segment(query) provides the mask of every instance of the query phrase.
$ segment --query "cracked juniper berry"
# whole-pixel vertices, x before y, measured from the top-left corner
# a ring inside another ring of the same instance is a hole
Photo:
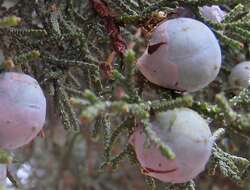
[[[137,158],[141,166],[143,174],[153,177],[165,182],[178,183],[184,183],[194,178],[203,171],[208,160],[211,154],[211,151],[214,140],[209,127],[205,119],[204,119],[196,112],[187,108],[180,108],[178,109],[170,110],[166,112],[161,112],[156,115],[155,119],[151,122],[151,126],[163,143],[170,147],[177,157],[173,160],[167,159],[162,153],[158,146],[147,139],[142,126],[136,128],[134,132],[130,138],[130,142],[135,150]]]
[[[205,87],[215,79],[219,72],[221,65],[221,50],[218,42],[214,34],[206,25],[199,21],[189,18],[177,18],[164,21],[154,30],[149,41],[149,45],[143,55],[139,59],[137,63],[137,67],[148,80],[162,87],[184,91],[190,91],[190,92],[199,90]]]

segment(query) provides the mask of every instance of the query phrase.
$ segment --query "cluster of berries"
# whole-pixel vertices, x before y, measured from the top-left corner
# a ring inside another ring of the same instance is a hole
[[[221,49],[217,39],[213,32],[206,25],[201,22],[191,18],[175,18],[161,22],[152,33],[148,46],[144,53],[139,59],[137,63],[137,68],[150,82],[166,88],[187,92],[192,92],[200,90],[210,84],[217,76],[220,70],[222,61]],[[214,140],[207,122],[199,114],[192,110],[187,108],[182,108],[158,113],[151,123],[151,127],[162,141],[171,148],[176,155],[175,159],[171,160],[162,155],[161,149],[154,144],[149,144],[146,136],[143,131],[143,126],[136,128],[130,139],[130,143],[134,148],[137,158],[140,163],[143,173],[150,176],[165,182],[178,183],[183,183],[192,179],[204,170],[206,164],[210,156]],[[234,67],[229,78],[229,83],[234,87],[248,87],[250,78],[250,62],[243,62]],[[200,12],[206,17],[216,22],[221,22],[224,18],[226,14],[217,6],[207,7],[209,6],[200,7]]]

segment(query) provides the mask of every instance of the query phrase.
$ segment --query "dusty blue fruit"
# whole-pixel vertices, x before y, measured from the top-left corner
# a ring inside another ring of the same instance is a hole
[[[46,110],[46,100],[42,90],[36,80],[30,76],[22,73],[8,72],[0,74],[0,137],[0,147],[7,149],[15,149],[24,145],[28,143],[37,136],[37,135],[43,127],[45,122]]]

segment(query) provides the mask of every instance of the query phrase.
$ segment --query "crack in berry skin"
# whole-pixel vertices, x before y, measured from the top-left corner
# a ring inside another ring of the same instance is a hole
[[[156,51],[157,51],[158,48],[161,48],[159,47],[163,45],[168,43],[165,42],[162,42],[157,44],[151,45],[148,47],[148,54],[150,54],[150,55],[154,53]]]
[[[178,168],[176,168],[169,170],[156,170],[151,168],[145,167],[146,168],[142,168],[142,172],[143,174],[154,173],[165,174],[174,172],[178,170]]]

